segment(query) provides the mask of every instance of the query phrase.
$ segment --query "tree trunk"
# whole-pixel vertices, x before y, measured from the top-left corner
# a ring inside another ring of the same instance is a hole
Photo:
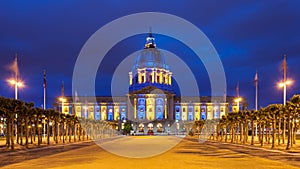
[[[296,144],[296,134],[298,126],[295,124],[295,123],[294,121],[294,125],[293,136],[293,144],[297,145]]]
[[[69,128],[67,122],[65,125],[65,141],[69,140],[68,139],[69,133]]]
[[[71,141],[71,133],[72,129],[71,125],[69,125],[69,144]]]
[[[23,130],[22,121],[21,119],[20,132],[20,145],[23,145]]]
[[[276,134],[276,118],[274,113],[273,115],[273,121],[272,126],[273,130],[272,135],[272,148],[271,146],[272,149],[275,148]]]
[[[36,139],[36,128],[35,127],[37,126],[34,126],[33,129],[33,133],[34,137],[33,138],[35,139],[33,139],[35,143]]]
[[[65,134],[64,127],[64,123],[62,123],[61,130],[62,128],[62,133],[61,131],[63,143],[65,143],[64,134]]]
[[[238,129],[238,123],[235,128],[235,141],[237,144],[239,140],[238,136],[239,138]]]
[[[268,145],[269,143],[268,139],[269,131],[267,129],[268,126],[266,125],[268,124],[264,125],[265,131],[266,129],[265,140]]]
[[[41,142],[40,138],[41,134],[40,130],[39,123],[37,124],[38,132],[38,146],[40,146]]]
[[[223,140],[224,132],[224,128],[222,124],[221,129],[221,141],[220,139],[221,143]]]
[[[261,143],[261,139],[262,135],[261,137],[262,133],[262,126],[260,121],[259,126],[259,136],[258,134],[259,143]]]
[[[284,119],[283,126],[283,134],[282,132],[283,138],[283,144],[285,144],[286,128],[286,120],[284,116],[284,118],[283,121]]]
[[[281,138],[280,140],[281,134],[280,135],[281,131],[281,118],[279,118],[278,123],[278,145],[280,145],[280,144]]]
[[[11,149],[14,150],[14,134],[15,132],[14,127],[15,129],[14,124],[14,117],[12,117],[11,120],[11,131],[10,129],[11,133],[11,138],[10,136],[11,140],[10,143],[11,141]]]
[[[219,131],[220,133],[219,126],[220,125],[217,125],[216,132],[216,138],[217,142],[219,138]]]
[[[251,120],[251,130],[252,128],[251,133],[251,145],[254,145],[254,120]]]
[[[290,140],[291,138],[290,142],[292,148],[293,147],[293,143],[294,129],[294,120],[295,119],[291,118],[291,133],[290,138],[291,136]]]
[[[73,141],[76,142],[77,138],[76,140],[77,134],[77,126],[78,125],[74,124],[73,133]]]
[[[242,122],[240,122],[239,126],[240,130],[239,128],[240,132],[240,135],[239,133],[240,137],[239,140],[241,144],[243,140],[242,135],[243,137],[243,130],[244,126]]]
[[[225,142],[227,142],[228,137],[227,136],[227,132],[228,126],[226,124],[225,129]],[[100,135],[101,137],[101,132]]]
[[[83,141],[85,140],[85,131],[86,130],[82,129],[82,133]]]
[[[21,117],[17,116],[18,117],[14,119],[16,120],[15,126],[16,124],[15,128],[18,130],[15,131],[16,137],[16,143],[19,144],[20,128],[19,130],[19,118]]]
[[[233,143],[234,139],[234,130],[233,123],[230,128],[231,128],[231,143]]]
[[[291,135],[291,128],[290,119],[290,115],[288,112],[288,120],[287,124],[288,130],[288,139],[287,143],[286,150],[290,150]]]
[[[6,138],[6,147],[9,148],[11,143],[10,144],[11,130],[11,122],[10,117],[9,119],[8,117],[6,122],[7,124],[6,135],[7,133]]]
[[[26,115],[25,120],[25,143],[27,149],[28,147],[28,118]]]
[[[76,123],[74,126],[73,137],[74,142],[76,142],[76,125],[77,127]]]
[[[57,145],[58,143],[58,133],[59,135],[58,130],[59,132],[58,125],[58,124],[55,120],[55,140]]]
[[[263,123],[263,127],[261,129],[261,146],[265,145],[264,144],[264,131],[265,125]]]
[[[33,144],[33,136],[32,138],[33,127],[31,127],[30,130],[30,134],[31,144]]]
[[[49,122],[50,118],[48,116],[47,127],[47,144],[50,145],[50,126]]]
[[[78,130],[78,138],[80,142],[81,140],[81,125],[79,125]]]

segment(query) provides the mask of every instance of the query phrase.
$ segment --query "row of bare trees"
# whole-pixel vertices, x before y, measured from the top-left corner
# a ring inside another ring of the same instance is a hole
[[[97,120],[80,118],[73,115],[67,114],[63,114],[52,109],[45,110],[40,108],[34,107],[34,103],[27,103],[20,100],[8,99],[9,98],[0,97],[0,116],[3,120],[2,122],[6,126],[4,131],[6,138],[6,144],[7,148],[14,150],[14,144],[16,143],[25,147],[28,148],[29,144],[36,144],[39,146],[43,143],[50,144],[51,140],[56,144],[60,143],[73,142],[91,139],[99,139],[113,133],[111,126],[106,122]]]

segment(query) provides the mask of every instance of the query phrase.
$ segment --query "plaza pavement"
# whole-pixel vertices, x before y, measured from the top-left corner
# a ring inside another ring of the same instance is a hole
[[[292,169],[300,167],[300,155],[295,155],[285,154],[262,150],[257,150],[230,144],[223,144],[212,142],[199,143],[195,140],[191,139],[183,139],[172,136],[129,136],[101,143],[99,146],[93,142],[89,142],[79,143],[62,146],[54,146],[51,148],[42,148],[36,151],[26,151],[18,153],[4,153],[0,154],[0,166],[4,169],[11,168],[15,169],[22,168],[39,169],[44,168],[61,169],[83,169],[87,168],[130,169],[156,169],[160,168],[185,169],[194,168],[217,169],[232,168],[241,169],[243,168],[248,169],[253,168],[274,169],[287,168]],[[141,155],[145,155],[145,151],[152,152],[157,152],[157,150],[163,150],[162,152],[154,154],[144,159]],[[124,147],[122,152],[128,154],[118,154],[118,149]],[[170,143],[177,146],[170,148]],[[105,149],[112,151],[110,152],[103,149]]]

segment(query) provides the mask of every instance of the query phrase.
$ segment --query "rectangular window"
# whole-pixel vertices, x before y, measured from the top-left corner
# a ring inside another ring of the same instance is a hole
[[[144,79],[145,80],[143,75],[142,78],[141,83],[144,83]]]
[[[176,110],[175,115],[175,120],[180,120],[180,106],[176,106],[175,109]]]

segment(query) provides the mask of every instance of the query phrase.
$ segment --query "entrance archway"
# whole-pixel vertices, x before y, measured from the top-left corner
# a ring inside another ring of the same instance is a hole
[[[150,123],[148,125],[148,131],[153,131],[153,125],[154,124]]]
[[[139,132],[144,132],[144,125],[145,124],[141,123],[139,125]]]
[[[157,132],[161,133],[162,131],[162,125],[163,124],[159,123],[157,125]]]
[[[154,134],[153,129],[153,124],[151,123],[149,123],[147,127],[148,127],[148,131],[147,134],[149,135],[153,135]]]

